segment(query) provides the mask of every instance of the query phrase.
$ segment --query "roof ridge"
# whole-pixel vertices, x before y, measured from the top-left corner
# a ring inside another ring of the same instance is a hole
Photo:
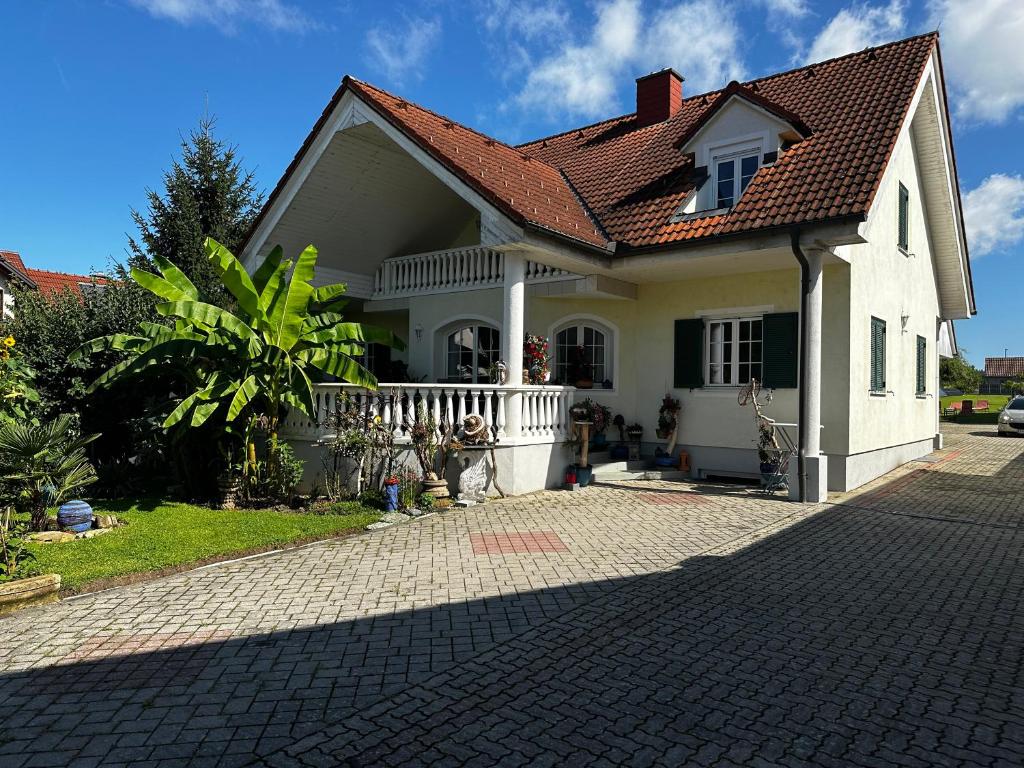
[[[792,74],[830,63],[854,57],[927,37],[939,37],[938,29],[874,46],[870,46],[863,49],[820,61],[806,64],[786,70],[743,81],[736,81],[740,86],[749,89],[751,84],[757,83]],[[515,145],[518,148],[557,138],[635,115],[635,111],[608,118],[583,126],[571,128]],[[728,84],[719,88],[683,97],[683,104],[692,100],[715,98],[728,88]]]
[[[517,149],[544,141],[561,137],[569,134],[587,130],[602,125],[633,116],[636,112],[632,112],[608,118],[582,126],[572,128],[548,135],[515,145],[513,146]]]
[[[762,76],[745,82],[746,85],[796,73],[805,70],[846,59],[903,44],[923,38],[930,37],[939,38],[938,29],[897,40],[891,41],[874,46],[869,46],[857,51],[854,51],[817,62],[808,63],[801,66]]]
[[[30,272],[35,272],[54,275],[58,275],[72,277],[79,277],[87,279],[108,279],[105,275],[99,274],[86,274],[69,272],[65,272],[40,268],[28,267],[25,268]]]
[[[368,88],[378,91],[392,98],[421,110],[439,119],[450,123],[494,143],[499,144],[513,151],[517,151],[518,148],[492,136],[424,106],[405,97],[394,93],[367,82],[351,76],[346,76],[355,86]]]

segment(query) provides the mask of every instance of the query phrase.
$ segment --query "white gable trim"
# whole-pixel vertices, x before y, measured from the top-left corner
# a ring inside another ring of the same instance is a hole
[[[269,208],[250,238],[241,256],[243,264],[251,271],[255,266],[254,260],[279,222],[332,140],[335,134],[351,127],[367,123],[372,123],[434,176],[481,213],[482,221],[487,225],[481,228],[491,242],[482,243],[490,245],[522,240],[523,230],[481,195],[475,191],[357,96],[351,89],[342,96],[275,200],[269,203]]]
[[[685,154],[701,141],[708,130],[712,128],[726,112],[734,102],[739,101],[746,107],[759,114],[774,125],[781,125],[795,131],[797,130],[790,122],[739,94],[734,93],[726,101],[706,123],[700,127],[696,133],[679,149]],[[766,149],[769,143],[767,138],[768,134],[765,131],[766,143]],[[704,163],[697,161],[696,165],[706,164],[706,158]],[[700,149],[706,154],[706,146]],[[779,148],[776,140],[774,149]]]

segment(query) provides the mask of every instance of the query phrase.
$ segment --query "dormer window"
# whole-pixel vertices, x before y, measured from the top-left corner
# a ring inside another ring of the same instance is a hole
[[[732,208],[760,167],[761,152],[759,148],[749,148],[738,152],[716,156],[714,164],[715,176],[716,208]]]

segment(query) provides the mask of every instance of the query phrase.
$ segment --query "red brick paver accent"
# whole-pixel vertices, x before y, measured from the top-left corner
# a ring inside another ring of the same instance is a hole
[[[554,531],[537,531],[518,533],[471,533],[470,538],[474,554],[501,554],[518,553],[557,552],[568,551],[568,547]]]
[[[89,638],[75,649],[64,656],[63,661],[69,662],[90,661],[109,657],[173,649],[193,645],[198,645],[230,639],[234,633],[229,630],[200,629],[195,631],[105,635],[101,635]]]

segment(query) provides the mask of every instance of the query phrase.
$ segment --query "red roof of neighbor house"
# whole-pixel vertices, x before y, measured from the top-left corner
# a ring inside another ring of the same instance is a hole
[[[645,248],[761,229],[866,216],[927,62],[938,41],[938,33],[931,33],[684,99],[680,109],[666,121],[638,129],[633,113],[512,147],[367,83],[346,77],[269,198],[252,230],[271,206],[344,93],[350,89],[377,112],[513,220],[595,247]],[[806,137],[759,170],[736,205],[728,212],[673,222],[674,215],[697,183],[693,154],[682,154],[678,144],[690,137],[731,95],[739,95],[780,116]]]
[[[0,261],[12,271],[17,273],[26,280],[30,279],[27,273],[28,271],[19,253],[12,251],[0,250]]]
[[[37,285],[40,292],[46,294],[52,294],[67,290],[77,296],[81,296],[81,286],[90,284],[103,285],[108,284],[108,280],[103,277],[82,275],[30,268],[26,270],[30,279]]]
[[[984,375],[990,377],[1010,377],[1024,375],[1024,357],[994,357],[996,358],[985,357]]]

